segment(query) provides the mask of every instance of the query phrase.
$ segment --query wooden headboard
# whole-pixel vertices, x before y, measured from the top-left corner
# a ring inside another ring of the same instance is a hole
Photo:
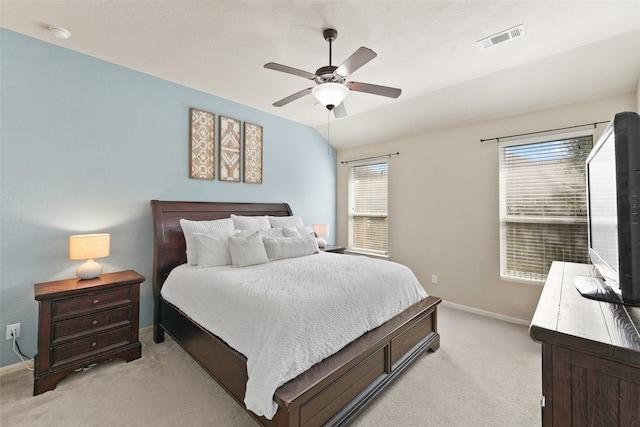
[[[186,246],[184,236],[179,222],[181,218],[198,221],[227,218],[232,214],[250,216],[266,215],[277,216],[292,216],[292,211],[287,203],[248,203],[167,201],[151,200],[154,230],[154,255],[153,282],[154,298],[159,295],[163,284],[171,270],[177,266],[186,262]]]

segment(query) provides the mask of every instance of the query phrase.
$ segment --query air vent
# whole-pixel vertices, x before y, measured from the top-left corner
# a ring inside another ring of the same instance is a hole
[[[483,50],[504,42],[517,38],[521,37],[525,35],[523,24],[517,26],[488,37],[480,40],[476,42],[479,47]]]

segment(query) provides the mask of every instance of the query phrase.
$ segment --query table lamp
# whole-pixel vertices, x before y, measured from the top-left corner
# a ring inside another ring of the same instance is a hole
[[[103,270],[102,266],[94,261],[94,258],[100,258],[109,256],[110,252],[110,236],[108,233],[101,234],[72,235],[69,239],[69,260],[86,260],[86,262],[78,267],[76,271],[77,277],[82,280],[96,278],[101,274]]]
[[[326,246],[326,242],[324,238],[325,237],[329,236],[329,224],[313,224],[312,227],[317,237],[318,246],[319,248],[323,248]]]

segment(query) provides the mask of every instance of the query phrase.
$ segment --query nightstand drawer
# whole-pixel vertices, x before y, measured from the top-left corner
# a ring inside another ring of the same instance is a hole
[[[94,334],[98,333],[102,330],[125,326],[129,325],[131,318],[131,307],[123,307],[111,310],[96,312],[96,313],[81,317],[63,321],[57,322],[52,325],[52,341],[54,345],[74,339],[81,338],[88,334]]]
[[[78,359],[89,356],[102,351],[106,351],[110,348],[117,348],[125,345],[130,342],[130,328],[126,327],[112,332],[102,334],[71,342],[68,344],[52,347],[52,368],[56,368],[56,365],[70,362],[73,359]]]
[[[52,315],[54,320],[58,317],[63,317],[74,316],[97,310],[119,305],[131,304],[131,296],[129,287],[126,287],[106,292],[88,294],[85,296],[55,301],[53,302]]]

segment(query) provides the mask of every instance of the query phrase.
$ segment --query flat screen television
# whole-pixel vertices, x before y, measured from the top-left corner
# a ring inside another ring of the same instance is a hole
[[[640,116],[634,112],[623,112],[615,115],[590,153],[586,160],[589,250],[590,259],[597,272],[591,277],[577,276],[574,283],[579,292],[585,297],[597,300],[630,305],[640,305],[640,226],[639,219],[640,175]]]

